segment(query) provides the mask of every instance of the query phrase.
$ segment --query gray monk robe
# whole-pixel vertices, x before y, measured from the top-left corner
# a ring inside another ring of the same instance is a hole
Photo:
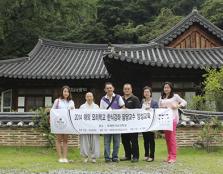
[[[100,146],[99,137],[101,137],[97,134],[83,134],[81,135],[80,136],[80,152],[83,157],[88,158],[86,157],[90,158],[95,159],[100,157]],[[80,109],[99,109],[99,106],[93,102],[90,106],[87,102],[80,106]]]

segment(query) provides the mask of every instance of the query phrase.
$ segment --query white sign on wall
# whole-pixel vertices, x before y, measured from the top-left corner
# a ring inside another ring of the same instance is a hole
[[[24,107],[25,105],[25,97],[24,96],[20,96],[19,98],[18,96],[18,107]]]
[[[45,107],[51,107],[52,105],[52,97],[45,97]]]

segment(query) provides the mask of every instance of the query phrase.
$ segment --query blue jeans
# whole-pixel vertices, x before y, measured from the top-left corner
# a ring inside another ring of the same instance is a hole
[[[112,138],[113,136],[113,146],[112,159],[118,159],[118,155],[120,143],[120,139],[121,135],[119,134],[105,134],[104,137],[104,157],[106,160],[110,160],[111,159],[110,156],[110,147]]]

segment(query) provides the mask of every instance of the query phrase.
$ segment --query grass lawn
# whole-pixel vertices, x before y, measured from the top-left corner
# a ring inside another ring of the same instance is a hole
[[[126,162],[112,163],[110,164],[104,163],[103,154],[103,140],[101,137],[101,157],[96,164],[89,163],[85,164],[79,153],[79,149],[69,149],[69,159],[75,160],[73,163],[65,164],[61,164],[57,162],[57,159],[55,149],[42,148],[28,147],[0,147],[0,169],[10,169],[27,170],[31,172],[43,172],[50,171],[58,169],[66,169],[90,171],[106,171],[106,172],[127,170],[134,171],[152,172],[163,173],[183,173],[187,174],[192,173],[202,173],[223,174],[223,148],[217,148],[213,153],[208,153],[203,150],[195,150],[191,148],[180,148],[178,151],[178,156],[177,163],[173,164],[167,164],[163,162],[167,155],[165,141],[161,139],[156,140],[156,147],[155,162],[150,163],[143,161],[143,155],[144,153],[142,137],[140,137],[140,162],[132,164],[131,162]],[[124,155],[122,146],[121,144],[120,153],[120,157]]]

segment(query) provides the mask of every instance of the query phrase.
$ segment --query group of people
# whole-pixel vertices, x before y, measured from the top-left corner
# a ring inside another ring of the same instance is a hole
[[[118,109],[133,109],[140,108],[148,110],[151,108],[172,108],[174,117],[173,122],[173,131],[164,131],[167,147],[168,154],[167,158],[164,162],[171,163],[176,162],[177,142],[176,144],[176,127],[179,120],[178,108],[185,107],[187,103],[184,99],[181,98],[178,94],[174,94],[173,85],[169,82],[165,82],[163,86],[160,98],[158,102],[152,99],[152,89],[146,85],[143,89],[143,98],[141,102],[138,97],[133,94],[132,85],[128,83],[124,84],[123,89],[123,96],[114,93],[115,88],[111,82],[107,82],[104,89],[106,94],[102,98],[100,102],[100,106],[94,103],[94,97],[92,92],[87,92],[85,96],[86,102],[80,106],[80,109],[105,109],[109,110]],[[138,133],[113,134],[104,134],[104,156],[105,162],[115,162],[124,161],[139,162],[139,156]],[[80,153],[84,158],[84,162],[88,162],[90,159],[94,164],[96,161],[96,159],[100,157],[100,150],[99,135],[93,134],[84,134],[80,136]],[[60,97],[54,101],[52,109],[63,109],[61,108],[73,109],[75,108],[74,103],[72,99],[70,88],[67,86],[62,87]],[[143,132],[144,148],[145,152],[144,159],[145,161],[150,162],[154,161],[155,157],[155,132]],[[67,147],[68,135],[64,134],[56,134],[56,148],[59,158],[58,162],[65,163],[69,162],[67,158]],[[119,153],[120,141],[122,141],[125,153],[124,157],[120,159],[118,155]],[[113,150],[111,155],[111,141],[113,145]]]

